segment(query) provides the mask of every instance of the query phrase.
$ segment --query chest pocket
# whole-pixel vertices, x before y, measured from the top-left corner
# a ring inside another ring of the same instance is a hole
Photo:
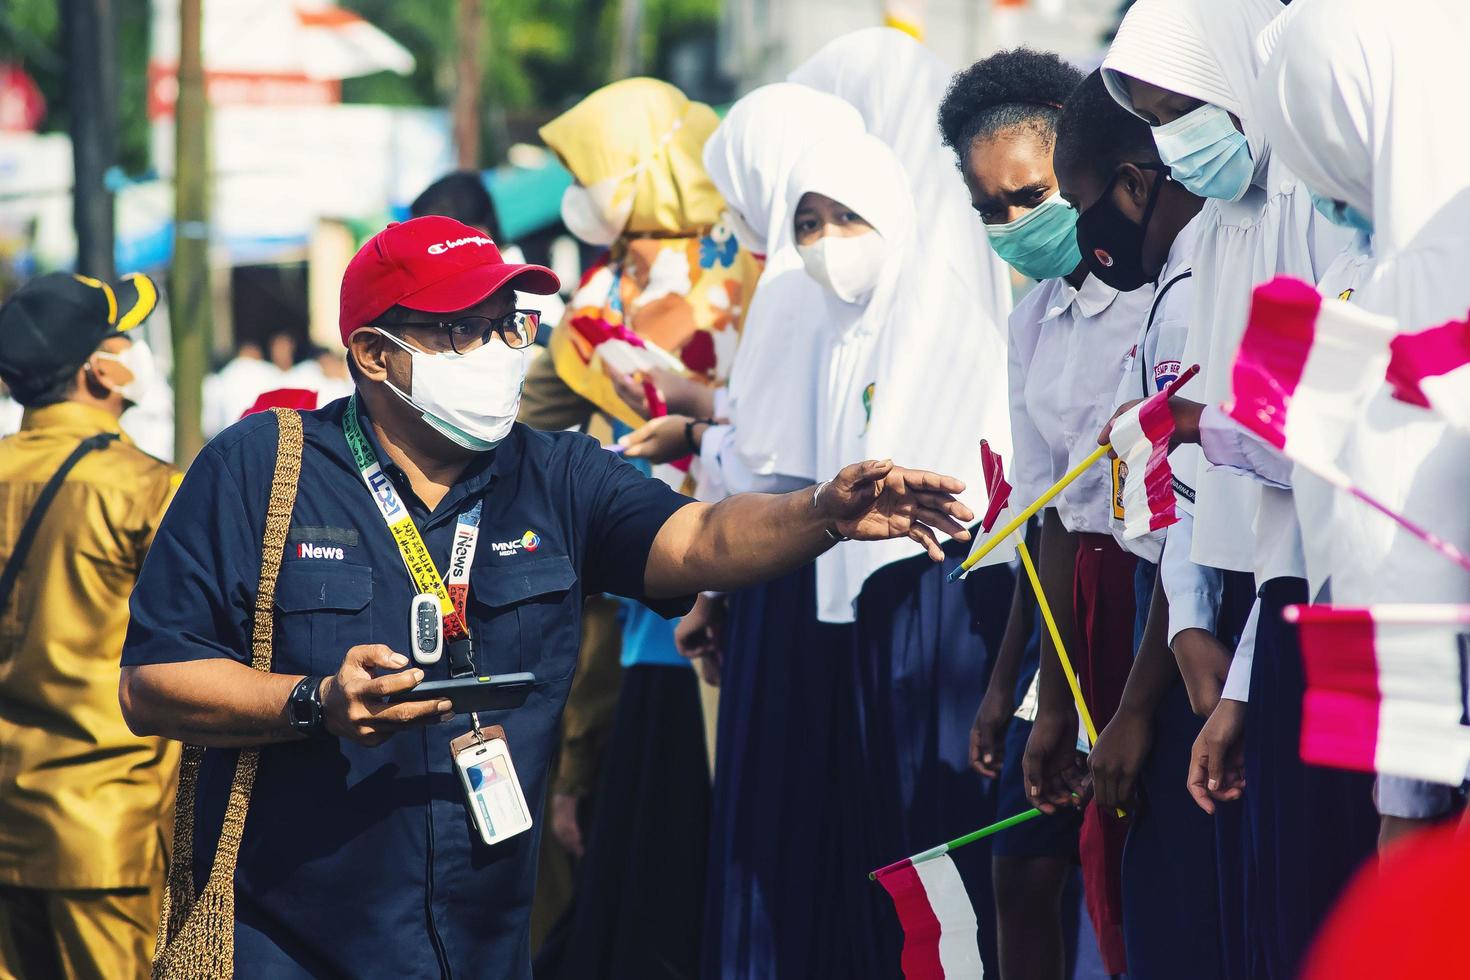
[[[274,653],[276,668],[286,673],[295,670],[314,675],[336,673],[349,647],[372,641],[372,570],[366,566],[336,561],[301,560],[284,562],[279,575],[275,597],[278,614]]]
[[[519,554],[512,559],[477,562],[471,573],[471,603],[479,608],[473,611],[484,624],[475,635],[476,669],[493,673],[528,671],[535,673],[539,684],[565,680],[575,665],[580,638],[578,630],[580,596],[573,592],[578,578],[567,556],[548,556],[531,559]]]

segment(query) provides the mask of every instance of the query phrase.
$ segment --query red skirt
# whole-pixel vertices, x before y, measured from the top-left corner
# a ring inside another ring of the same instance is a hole
[[[1079,533],[1074,582],[1074,604],[1077,628],[1077,650],[1071,651],[1084,698],[1099,732],[1116,712],[1132,665],[1135,616],[1134,574],[1137,558],[1119,546],[1109,534]],[[1093,799],[1084,809],[1079,848],[1086,902],[1106,971],[1115,975],[1127,972],[1122,923],[1123,908],[1121,882],[1122,857],[1129,824],[1112,809],[1101,810]]]

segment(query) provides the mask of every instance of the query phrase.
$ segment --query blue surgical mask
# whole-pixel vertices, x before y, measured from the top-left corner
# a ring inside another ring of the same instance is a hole
[[[1207,103],[1171,122],[1153,128],[1154,141],[1162,162],[1170,167],[1173,178],[1197,196],[1229,201],[1239,200],[1249,187],[1255,169],[1246,138],[1234,125],[1226,110]]]
[[[1356,230],[1370,236],[1373,234],[1373,220],[1354,207],[1343,202],[1308,191],[1315,210],[1335,225]]]
[[[1011,223],[985,226],[991,246],[1000,257],[1022,275],[1039,280],[1058,278],[1073,272],[1082,260],[1076,238],[1077,211],[1058,194],[1053,195]]]

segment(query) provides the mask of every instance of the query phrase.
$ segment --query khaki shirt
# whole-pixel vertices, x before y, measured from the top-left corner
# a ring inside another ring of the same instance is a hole
[[[0,611],[0,884],[57,889],[142,887],[155,884],[162,869],[177,777],[179,744],[130,734],[118,702],[119,662],[129,618],[128,601],[145,555],[178,482],[178,471],[140,451],[125,437],[82,458],[67,477],[44,517],[7,607]],[[70,402],[25,411],[20,433],[0,441],[0,565],[7,560],[42,488],[82,439],[105,431],[120,432],[117,419],[103,410]]]

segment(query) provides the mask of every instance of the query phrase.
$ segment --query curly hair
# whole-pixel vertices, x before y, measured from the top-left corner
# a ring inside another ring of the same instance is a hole
[[[1056,122],[1054,156],[1058,165],[1079,169],[1106,180],[1124,162],[1158,163],[1159,159],[1149,125],[1117,103],[1107,90],[1100,69],[1088,75],[1066,100]]]
[[[1063,104],[1082,78],[1082,73],[1054,53],[1018,48],[987,57],[955,75],[939,107],[938,123],[945,143],[962,159],[975,139],[992,136],[1004,130],[1019,126],[1031,129],[1049,146],[1054,142],[1057,119]]]

